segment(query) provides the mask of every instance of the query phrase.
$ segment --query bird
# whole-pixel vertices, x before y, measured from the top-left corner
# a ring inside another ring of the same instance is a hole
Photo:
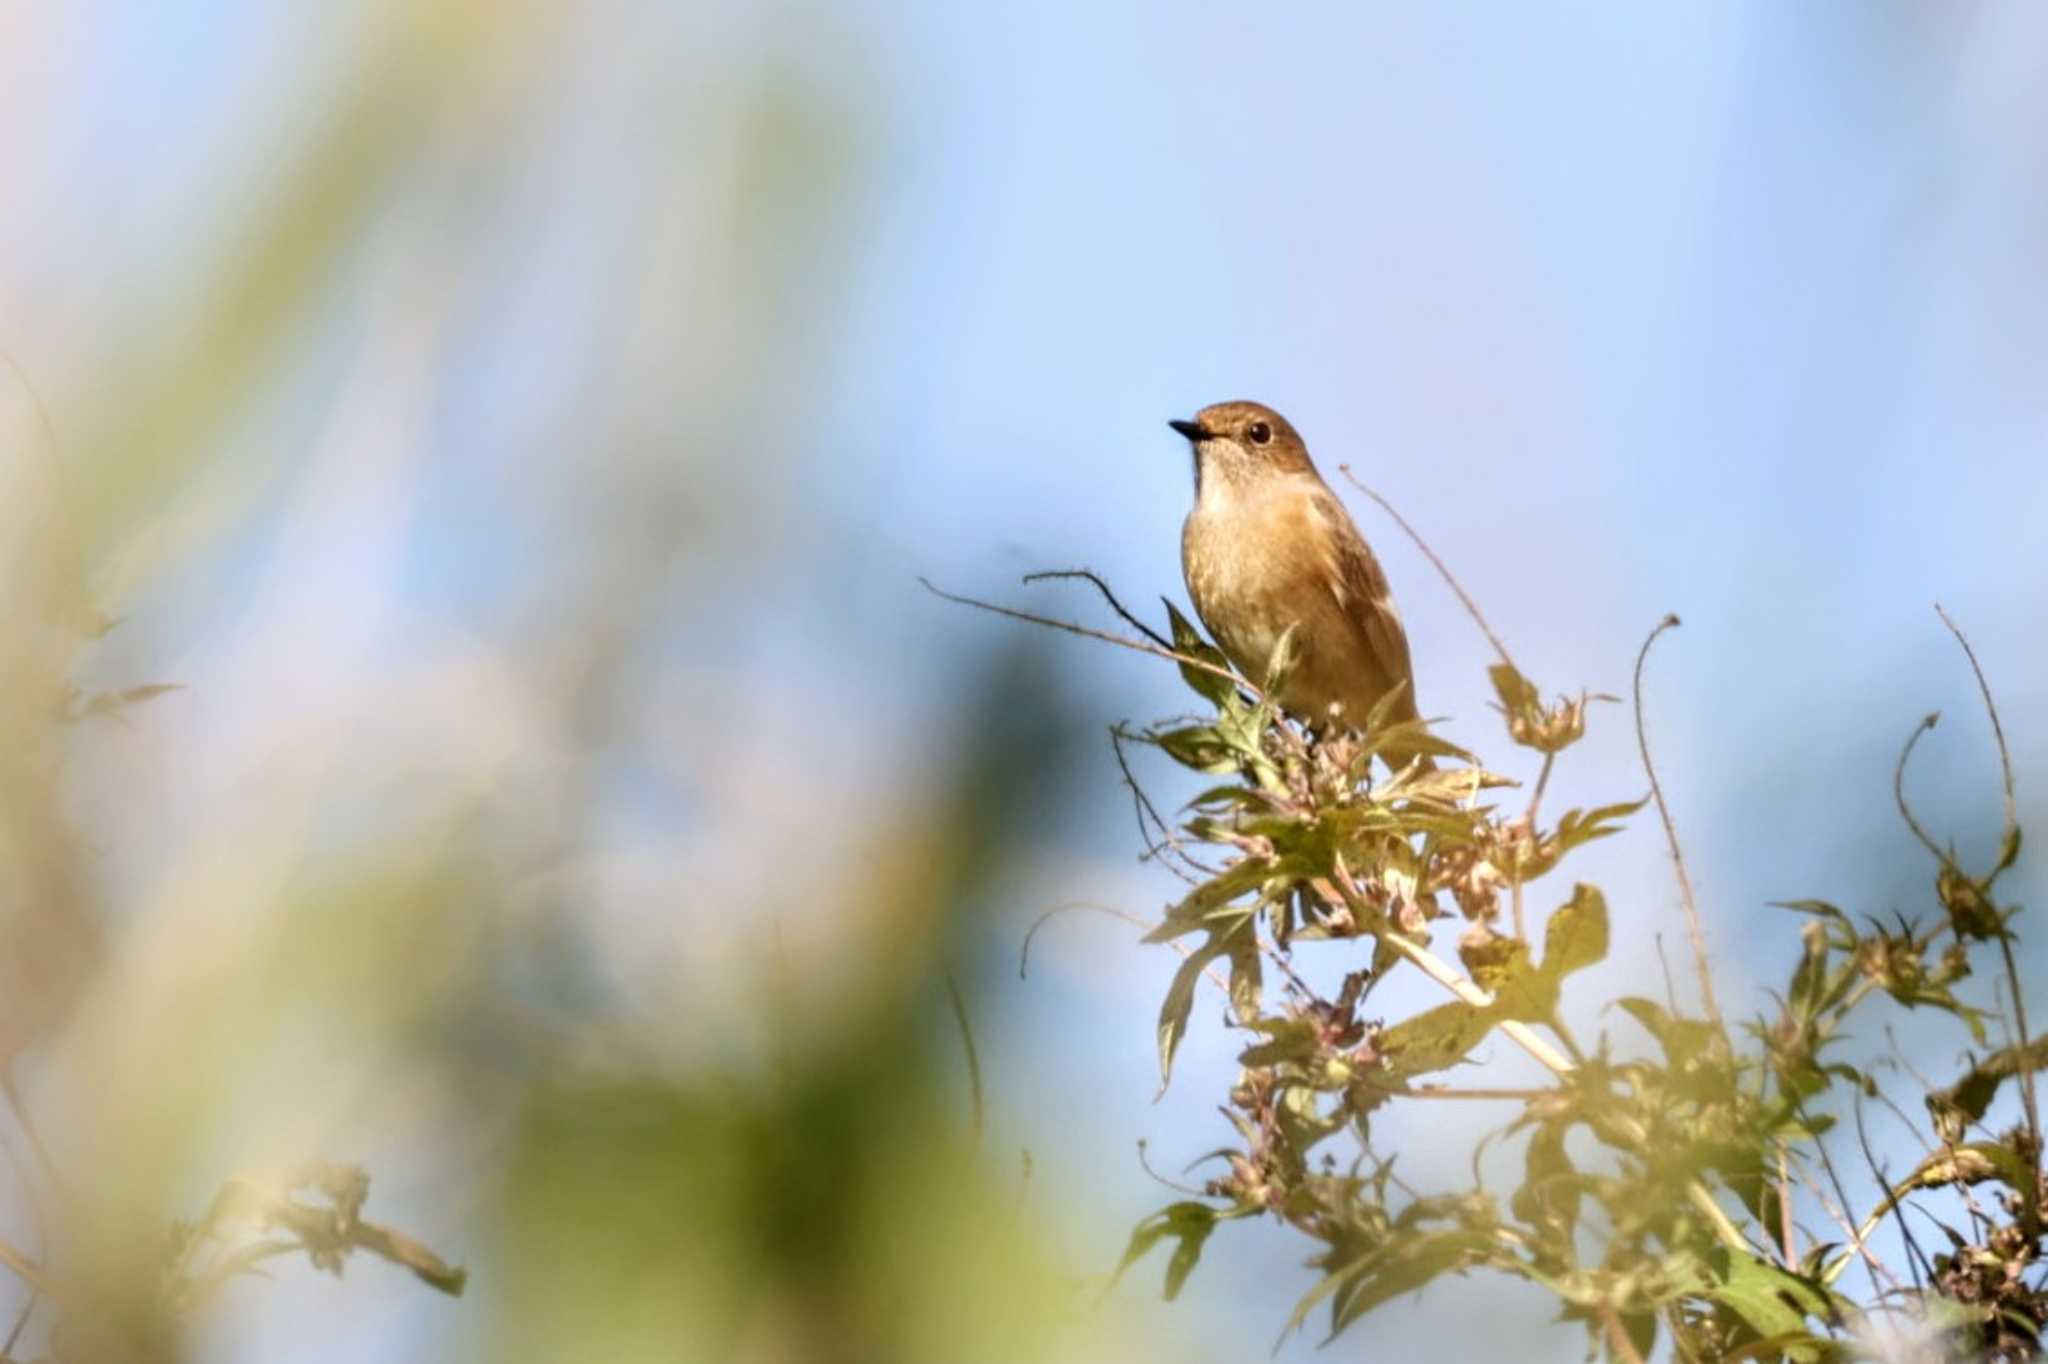
[[[1362,729],[1378,704],[1396,690],[1384,716],[1388,724],[1418,719],[1410,647],[1384,571],[1345,508],[1320,475],[1301,436],[1281,414],[1257,402],[1231,401],[1204,407],[1191,419],[1168,422],[1192,446],[1196,497],[1182,528],[1182,570],[1196,613],[1234,667],[1262,685],[1283,633],[1295,626],[1294,661],[1275,698],[1281,707],[1319,735]],[[1429,770],[1434,762],[1409,744],[1384,747],[1381,755],[1396,772],[1412,761]]]

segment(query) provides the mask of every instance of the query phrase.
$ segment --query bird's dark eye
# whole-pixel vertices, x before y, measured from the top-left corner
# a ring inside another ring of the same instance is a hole
[[[1272,437],[1272,429],[1267,422],[1261,420],[1252,422],[1247,428],[1246,434],[1251,442],[1256,445],[1264,445],[1269,443]]]

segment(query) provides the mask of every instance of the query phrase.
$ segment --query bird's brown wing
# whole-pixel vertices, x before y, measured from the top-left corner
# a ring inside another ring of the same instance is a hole
[[[1386,686],[1403,685],[1403,695],[1395,703],[1390,717],[1397,722],[1418,717],[1409,645],[1384,572],[1344,508],[1331,493],[1318,492],[1318,510],[1330,524],[1339,599],[1346,618],[1359,633]]]

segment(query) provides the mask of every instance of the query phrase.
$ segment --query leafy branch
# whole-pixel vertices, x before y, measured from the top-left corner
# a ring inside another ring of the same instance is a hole
[[[1636,659],[1636,721],[1652,795],[1543,819],[1542,798],[1557,760],[1585,734],[1587,694],[1546,703],[1488,628],[1501,659],[1490,671],[1508,739],[1538,764],[1530,800],[1516,812],[1483,802],[1512,782],[1414,723],[1370,716],[1361,733],[1307,734],[1268,702],[1290,661],[1284,640],[1260,685],[1232,673],[1220,653],[1169,603],[1166,630],[1143,628],[1091,574],[1088,579],[1145,638],[1115,642],[1172,659],[1209,713],[1119,735],[1153,747],[1206,782],[1171,830],[1124,763],[1151,849],[1171,843],[1193,884],[1144,935],[1184,951],[1157,1015],[1162,1080],[1170,1078],[1204,974],[1220,981],[1241,1069],[1222,1106],[1235,1134],[1215,1177],[1137,1226],[1118,1273],[1168,1244],[1167,1296],[1181,1292],[1219,1226],[1270,1217],[1306,1238],[1314,1280],[1287,1323],[1292,1332],[1323,1311],[1332,1338],[1378,1307],[1447,1275],[1486,1269],[1544,1286],[1610,1360],[1648,1360],[1665,1340],[1681,1360],[1838,1361],[1881,1350],[1886,1322],[1907,1319],[1954,1351],[1998,1361],[2033,1357],[2048,1310],[2039,1272],[2044,1208],[2033,1075],[2048,1059],[2020,1008],[2011,910],[1994,892],[2020,851],[2004,734],[1975,656],[1955,626],[1991,713],[2005,775],[2007,823],[1993,867],[1973,875],[1929,836],[1904,796],[1904,766],[1925,725],[1901,754],[1896,795],[1909,829],[1937,858],[1935,919],[1853,914],[1821,899],[1786,902],[1800,920],[1797,958],[1771,1009],[1731,1029],[1718,1000],[1689,875],[1642,730],[1642,665],[1662,623]],[[1655,799],[1680,880],[1703,1017],[1635,994],[1608,1001],[1654,1050],[1646,1057],[1602,1033],[1583,1049],[1562,1022],[1564,1000],[1611,945],[1606,897],[1576,883],[1531,933],[1523,894],[1588,842],[1611,835]],[[1886,1095],[1882,1071],[1843,1056],[1850,1023],[1878,1003],[1955,1018],[1985,1047],[1995,1011],[1959,992],[1982,945],[2001,955],[2014,1035],[1945,1088],[1926,1088],[1927,1148],[1903,1178],[1887,1178],[1862,1129],[1861,1102]],[[1521,1183],[1503,1196],[1473,1186],[1415,1191],[1372,1153],[1372,1120],[1389,1105],[1466,1095],[1519,1106],[1485,1145],[1520,1149]],[[1459,1090],[1434,1078],[1466,1061],[1497,1030],[1542,1063],[1551,1082],[1535,1089]],[[1855,1146],[1882,1196],[1855,1222],[1834,1144],[1842,1098],[1856,1107]],[[1372,1011],[1378,985],[1405,967],[1431,979],[1449,998],[1403,1018]],[[1929,1254],[1903,1218],[1935,1195],[1965,1200],[1968,1232],[1940,1221],[1949,1249]],[[2022,1126],[1967,1141],[2009,1079],[2022,1087]],[[1302,951],[1334,956],[1345,973],[1336,991],[1312,989],[1291,962]],[[1387,750],[1463,757],[1467,765],[1385,769]],[[1801,1212],[1819,1210],[1842,1231],[1838,1241],[1805,1233]],[[1876,1241],[1889,1222],[1905,1249],[1897,1270]],[[1460,922],[1454,963],[1434,941],[1441,925]],[[1105,632],[973,603],[1099,638]],[[1855,1263],[1869,1271],[1867,1291],[1845,1277]]]

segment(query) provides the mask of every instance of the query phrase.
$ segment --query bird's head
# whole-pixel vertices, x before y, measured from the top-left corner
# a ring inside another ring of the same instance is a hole
[[[1241,486],[1277,474],[1315,473],[1314,466],[1300,436],[1286,419],[1268,407],[1249,401],[1231,401],[1204,407],[1192,420],[1172,420],[1169,425],[1189,441],[1194,455],[1198,495],[1212,480]]]

